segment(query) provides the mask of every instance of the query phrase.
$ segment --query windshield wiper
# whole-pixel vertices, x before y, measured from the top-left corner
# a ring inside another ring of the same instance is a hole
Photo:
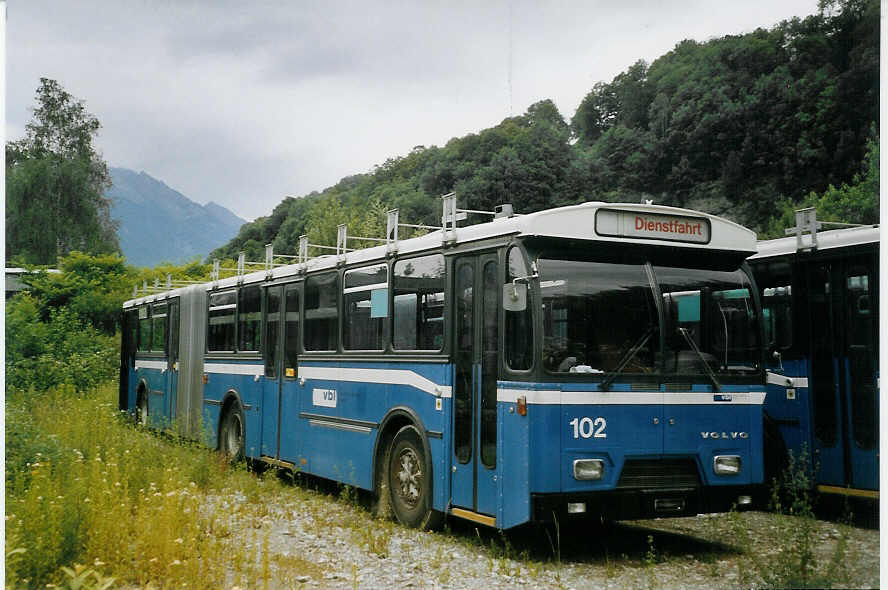
[[[700,350],[686,328],[678,327],[678,331],[684,338],[691,348],[696,354],[702,363],[713,384],[715,391],[720,391],[721,387],[720,383]]]
[[[616,377],[620,375],[626,366],[646,344],[655,331],[656,326],[650,325],[638,340],[627,352],[622,358],[615,369],[612,371],[600,382],[599,389],[603,391],[608,391],[611,384]]]

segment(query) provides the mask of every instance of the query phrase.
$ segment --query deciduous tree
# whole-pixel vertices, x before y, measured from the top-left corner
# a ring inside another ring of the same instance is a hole
[[[54,265],[58,257],[75,250],[99,254],[119,251],[115,224],[110,217],[110,201],[103,193],[111,185],[107,166],[91,143],[101,126],[97,118],[86,111],[83,103],[65,91],[57,81],[42,77],[36,95],[37,104],[32,121],[27,124],[25,137],[6,146],[6,173],[7,181],[6,204],[6,258],[25,263]]]

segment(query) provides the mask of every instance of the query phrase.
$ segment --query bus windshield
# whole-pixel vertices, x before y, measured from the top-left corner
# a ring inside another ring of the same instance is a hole
[[[545,370],[554,373],[579,374],[695,374],[732,375],[755,374],[760,371],[758,319],[748,276],[740,269],[728,271],[563,259],[540,258],[538,262],[543,318],[543,356]]]

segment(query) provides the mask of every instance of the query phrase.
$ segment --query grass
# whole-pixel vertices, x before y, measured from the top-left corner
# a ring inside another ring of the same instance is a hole
[[[173,437],[162,437],[136,426],[115,410],[116,384],[107,384],[89,395],[76,394],[70,387],[60,386],[45,392],[7,391],[7,422],[6,578],[8,588],[56,586],[98,588],[114,584],[163,587],[216,588],[238,581],[259,588],[274,568],[258,540],[253,551],[232,531],[237,520],[260,523],[274,494],[294,494],[294,488],[281,486],[274,478],[258,478],[239,466],[233,466],[212,451]],[[289,565],[305,565],[293,559]]]

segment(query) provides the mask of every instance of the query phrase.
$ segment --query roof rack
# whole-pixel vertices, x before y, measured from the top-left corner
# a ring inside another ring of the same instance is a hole
[[[171,290],[176,287],[181,287],[196,284],[201,284],[206,281],[178,280],[172,280],[171,273],[167,273],[163,284],[162,285],[159,278],[155,278],[153,285],[149,285],[147,280],[143,281],[141,290],[144,295]],[[138,284],[133,287],[133,298],[138,297],[139,293],[139,286]]]
[[[817,231],[822,229],[825,225],[842,228],[862,227],[862,224],[853,224],[821,221],[817,220],[815,207],[796,210],[795,214],[797,226],[785,229],[785,235],[796,235],[796,248],[798,252],[807,251],[813,251],[817,249]],[[806,232],[810,235],[810,240],[806,242],[805,238]]]
[[[348,234],[347,224],[338,224],[337,229],[337,242],[335,246],[309,243],[307,234],[300,236],[297,255],[278,254],[274,252],[273,244],[265,245],[265,262],[254,262],[246,261],[244,252],[239,253],[237,268],[219,267],[219,259],[215,260],[211,280],[215,281],[219,280],[219,273],[223,270],[236,272],[239,276],[247,273],[247,267],[260,267],[269,272],[278,267],[293,264],[293,262],[274,262],[280,259],[293,261],[300,266],[300,271],[305,272],[309,261],[325,256],[335,255],[339,264],[344,264],[347,253],[362,249],[349,247],[349,240],[356,240],[374,242],[385,244],[387,255],[394,255],[398,250],[399,238],[399,228],[422,229],[442,232],[442,239],[445,245],[453,243],[456,239],[457,222],[467,219],[468,214],[477,214],[488,215],[496,218],[516,216],[511,204],[500,205],[493,211],[484,211],[456,208],[456,194],[452,192],[442,196],[442,226],[401,223],[399,209],[387,210],[386,233],[384,238],[365,236],[353,236]],[[330,251],[330,255],[309,256],[309,248]]]
[[[386,255],[391,256],[398,252],[399,228],[421,229],[442,232],[442,241],[445,246],[453,244],[456,240],[457,223],[467,219],[468,214],[488,215],[495,219],[516,216],[511,204],[498,205],[494,211],[485,211],[457,208],[455,192],[442,195],[442,226],[401,223],[399,217],[399,209],[387,210],[386,234],[384,238],[348,235],[347,224],[337,225],[337,244],[333,246],[309,243],[307,234],[300,236],[297,255],[291,255],[274,253],[273,243],[265,244],[265,261],[247,261],[245,251],[239,252],[236,267],[221,267],[220,259],[214,259],[210,279],[214,286],[220,279],[221,271],[235,272],[239,279],[249,272],[265,270],[270,279],[275,267],[291,265],[294,260],[303,274],[307,270],[309,261],[325,256],[336,255],[339,266],[345,263],[347,253],[361,249],[348,247],[348,240],[357,240],[384,243],[386,247]],[[203,283],[206,281],[173,281],[168,273],[165,285],[161,285],[158,279],[155,279],[154,286],[150,287],[147,281],[143,282],[142,292],[146,294],[168,290],[178,286]],[[329,251],[336,254],[326,254],[313,257],[309,256],[309,248]],[[140,288],[136,285],[133,292],[134,298],[138,296]],[[283,258],[284,262],[275,262]]]

